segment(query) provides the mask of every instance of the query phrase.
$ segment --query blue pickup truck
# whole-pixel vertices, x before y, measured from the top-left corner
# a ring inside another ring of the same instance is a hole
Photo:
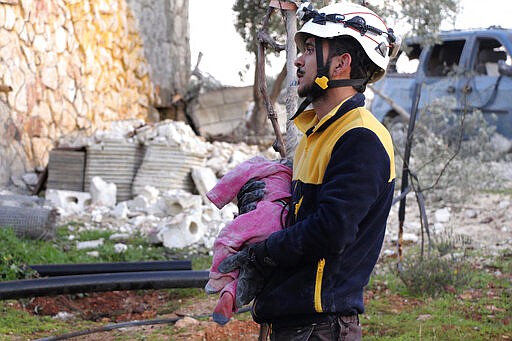
[[[441,32],[437,43],[423,46],[417,39],[407,39],[400,58],[407,57],[411,60],[417,60],[417,69],[411,73],[396,72],[400,59],[390,64],[386,77],[374,84],[375,90],[394,102],[410,113],[412,107],[414,90],[417,84],[421,84],[419,108],[423,108],[434,100],[446,96],[453,96],[456,100],[455,111],[460,113],[477,109],[481,110],[486,118],[495,113],[495,118],[488,121],[496,125],[497,132],[512,140],[512,29],[505,29],[498,27],[491,27],[487,29],[457,30]],[[371,104],[371,111],[380,120],[392,119],[399,114],[384,97],[375,95]]]

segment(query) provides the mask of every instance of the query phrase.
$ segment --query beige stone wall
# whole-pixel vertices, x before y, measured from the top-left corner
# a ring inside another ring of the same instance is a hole
[[[0,140],[6,141],[7,137],[21,144],[26,154],[25,168],[43,167],[47,164],[49,153],[60,137],[74,131],[83,131],[89,134],[98,129],[105,129],[111,121],[130,118],[146,118],[154,99],[154,87],[150,78],[148,64],[144,56],[142,42],[134,16],[124,0],[0,0],[0,85],[10,86],[12,91],[0,94],[0,99],[9,109],[9,113],[0,116]],[[9,158],[17,158],[4,151],[7,155],[1,155],[0,172],[8,172]]]
[[[229,87],[211,91],[201,94],[198,99],[198,103],[194,113],[196,119],[199,131],[202,136],[212,136],[225,134],[229,134],[245,120],[247,114],[250,109],[250,104],[252,100],[252,86],[244,87]]]

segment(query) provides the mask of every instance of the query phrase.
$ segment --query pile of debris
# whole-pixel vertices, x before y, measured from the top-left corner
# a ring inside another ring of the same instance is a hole
[[[90,137],[69,136],[61,140],[59,146],[52,152],[48,166],[48,179],[45,194],[45,204],[48,209],[57,210],[59,214],[58,223],[63,224],[70,221],[83,222],[81,229],[108,229],[114,232],[113,238],[125,239],[130,235],[138,233],[147,236],[153,243],[161,243],[168,248],[181,248],[200,244],[210,249],[217,234],[224,225],[232,220],[238,209],[233,202],[219,211],[204,195],[222,176],[242,162],[257,155],[276,160],[280,155],[271,149],[262,150],[257,146],[251,146],[244,143],[208,142],[194,134],[191,128],[182,122],[168,120],[149,125],[137,120],[118,122],[110,127],[110,131],[101,131]],[[103,239],[76,243],[78,248],[94,249],[102,244]],[[120,253],[127,247],[120,242],[116,247]]]

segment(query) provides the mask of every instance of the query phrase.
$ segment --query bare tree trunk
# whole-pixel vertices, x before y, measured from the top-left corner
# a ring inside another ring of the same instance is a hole
[[[287,86],[286,91],[286,110],[287,114],[285,146],[286,152],[286,158],[293,161],[294,154],[300,138],[301,134],[296,127],[293,122],[288,119],[293,116],[297,109],[298,96],[296,89],[296,75],[294,63],[297,56],[297,49],[294,38],[297,29],[296,24],[295,11],[287,10],[286,15],[287,42],[286,47],[286,61],[287,75],[286,82]]]
[[[251,115],[248,121],[248,129],[258,134],[263,133],[264,129],[267,119],[266,111],[264,110],[265,106],[264,99],[260,90],[260,77],[258,77],[260,71],[258,58],[259,60],[258,54],[256,54],[256,63],[254,81],[253,91],[254,105]]]

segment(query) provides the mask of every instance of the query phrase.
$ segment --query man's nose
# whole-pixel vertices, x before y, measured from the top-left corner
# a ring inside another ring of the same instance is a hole
[[[296,67],[300,67],[304,65],[303,59],[303,55],[302,54],[300,55],[295,59],[294,64]]]

